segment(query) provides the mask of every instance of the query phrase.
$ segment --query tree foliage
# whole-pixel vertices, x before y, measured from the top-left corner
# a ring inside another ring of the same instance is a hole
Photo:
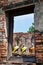
[[[34,32],[34,23],[32,23],[32,25],[28,30],[27,32]]]

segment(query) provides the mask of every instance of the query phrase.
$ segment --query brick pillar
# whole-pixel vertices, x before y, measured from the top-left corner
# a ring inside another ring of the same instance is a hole
[[[36,62],[39,63],[43,63],[43,7],[43,3],[40,2],[36,4],[35,7],[35,12],[34,10],[35,14],[35,30],[39,31],[40,32],[35,32],[35,36],[36,48]],[[42,33],[40,33],[41,31]]]
[[[7,39],[6,32],[7,32],[5,28],[6,28],[5,22],[6,24],[5,14],[2,10],[1,8],[0,10],[0,61],[2,61],[6,60],[7,54]]]

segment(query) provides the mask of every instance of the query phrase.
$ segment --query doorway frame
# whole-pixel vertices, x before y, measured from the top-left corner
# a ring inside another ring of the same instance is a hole
[[[14,20],[13,21],[14,16],[17,16],[27,14],[34,13],[35,4],[34,6],[34,4],[29,6],[24,7],[11,10],[5,11],[7,20],[7,23],[8,27],[7,25],[8,37],[8,53],[7,60],[9,60],[9,59],[12,55],[13,43],[12,45],[13,41],[13,32]],[[36,61],[35,60],[35,62],[36,62]]]

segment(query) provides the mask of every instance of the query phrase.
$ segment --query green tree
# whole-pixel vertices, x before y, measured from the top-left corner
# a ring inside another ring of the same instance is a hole
[[[34,23],[32,23],[32,25],[28,30],[27,32],[34,32]]]

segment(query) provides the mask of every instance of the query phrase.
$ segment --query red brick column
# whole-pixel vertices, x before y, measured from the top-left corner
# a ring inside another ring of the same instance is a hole
[[[5,14],[1,14],[0,17],[0,59],[1,61],[6,60],[7,54],[7,42],[5,30],[5,25],[6,19],[5,18]],[[1,36],[1,34],[2,34],[2,35]],[[2,37],[2,38],[1,39],[1,37]]]
[[[43,34],[37,33],[35,34],[36,44],[36,62],[39,63],[43,63]]]

